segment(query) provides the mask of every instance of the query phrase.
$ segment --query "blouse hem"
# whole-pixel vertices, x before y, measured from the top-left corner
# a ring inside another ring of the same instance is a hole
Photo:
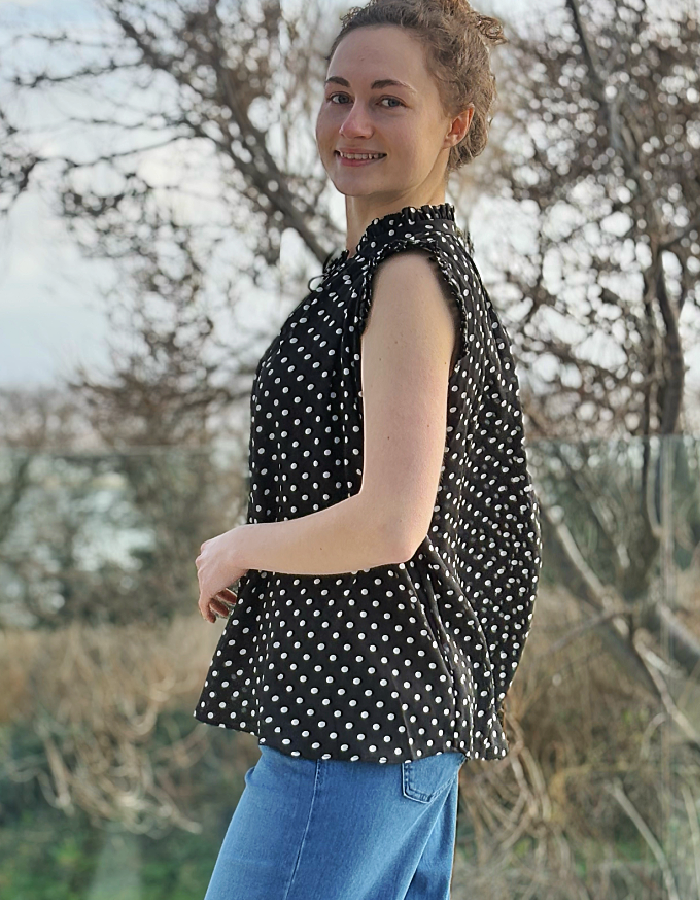
[[[222,719],[208,718],[208,713],[203,710],[196,709],[193,713],[193,717],[203,724],[238,732],[250,734],[256,738],[258,745],[262,743],[292,758],[299,758],[315,761],[373,762],[380,764],[387,764],[414,761],[442,753],[459,752],[463,754],[467,760],[491,761],[501,759],[508,755],[510,749],[507,741],[494,745],[480,751],[474,748],[470,751],[458,745],[456,747],[443,745],[437,748],[426,748],[435,752],[426,752],[419,756],[408,756],[403,759],[379,761],[383,758],[376,755],[365,755],[354,753],[347,753],[337,757],[329,756],[323,751],[312,757],[304,756],[299,752],[282,743],[282,737],[275,743],[261,735],[257,730],[236,725]]]

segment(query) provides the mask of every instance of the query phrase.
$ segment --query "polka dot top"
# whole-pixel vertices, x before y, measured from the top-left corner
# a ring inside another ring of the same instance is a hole
[[[379,263],[392,253],[422,248],[435,261],[459,309],[461,328],[459,352],[450,374],[446,434],[442,472],[429,530],[411,560],[334,575],[289,574],[249,569],[239,583],[238,600],[218,641],[194,715],[201,722],[256,735],[259,741],[295,758],[392,763],[459,750],[472,759],[499,759],[508,753],[501,706],[516,671],[530,627],[541,565],[539,504],[528,476],[518,382],[507,334],[491,304],[450,203],[410,207],[371,221],[351,257],[347,249],[325,262],[319,282],[288,317],[257,365],[251,394],[248,523],[280,521],[310,515],[359,492],[363,469],[363,403],[360,375],[360,339],[372,304],[372,280]]]

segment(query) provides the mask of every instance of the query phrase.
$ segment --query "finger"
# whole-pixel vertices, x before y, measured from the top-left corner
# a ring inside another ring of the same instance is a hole
[[[224,600],[217,595],[210,597],[209,604],[218,608],[226,609],[227,613],[229,610],[229,604]]]
[[[216,621],[216,616],[214,616],[210,609],[208,604],[205,605],[201,596],[198,602],[198,607],[203,618],[208,621],[212,623]]]
[[[221,601],[215,599],[211,599],[209,607],[215,613],[227,618],[231,611],[231,608],[226,604]]]
[[[217,592],[216,596],[221,599],[225,602],[232,604],[236,603],[238,599],[236,593],[229,589],[225,588],[218,592]]]

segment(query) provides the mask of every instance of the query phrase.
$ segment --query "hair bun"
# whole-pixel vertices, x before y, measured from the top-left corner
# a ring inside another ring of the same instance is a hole
[[[483,15],[476,11],[468,0],[436,0],[446,13],[456,17],[461,15],[467,24],[474,26],[487,42],[493,44],[507,43],[503,30],[502,23],[497,19],[487,15]]]
[[[499,44],[507,42],[503,30],[502,23],[494,17],[486,16],[474,12],[476,28],[487,42],[495,44]]]
[[[474,13],[469,0],[437,0],[438,5],[442,6],[445,12],[453,15]]]

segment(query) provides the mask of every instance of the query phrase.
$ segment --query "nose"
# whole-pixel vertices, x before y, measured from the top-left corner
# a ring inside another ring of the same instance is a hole
[[[351,109],[348,112],[340,129],[340,134],[345,137],[351,138],[355,136],[371,136],[372,130],[369,116],[366,113],[363,106],[359,104],[353,104]]]

